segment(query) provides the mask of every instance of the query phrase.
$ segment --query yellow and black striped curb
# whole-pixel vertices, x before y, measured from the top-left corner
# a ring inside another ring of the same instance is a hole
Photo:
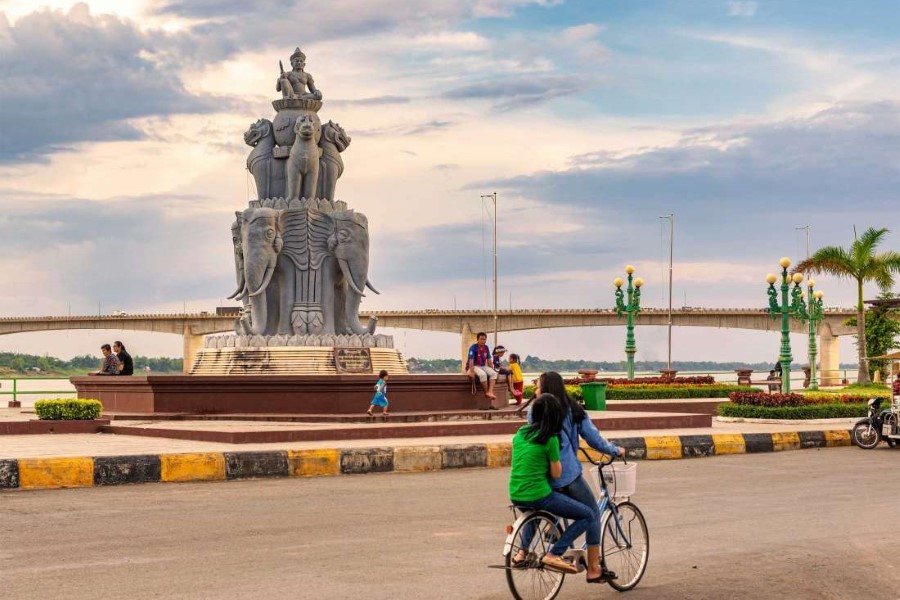
[[[0,459],[0,489],[41,489],[116,485],[130,483],[171,482],[192,482],[271,477],[306,477],[387,472],[422,472],[475,467],[504,467],[510,464],[511,442],[494,443],[330,449],[228,452],[90,457]],[[849,432],[844,430],[796,432],[633,437],[609,440],[625,448],[627,458],[654,460],[765,452],[850,445]]]

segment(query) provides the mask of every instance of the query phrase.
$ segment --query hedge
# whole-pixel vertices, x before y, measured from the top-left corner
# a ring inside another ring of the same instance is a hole
[[[716,385],[646,385],[611,387],[607,387],[606,392],[607,399],[614,400],[643,400],[666,399],[709,398],[727,398],[731,392],[750,392],[756,388],[726,384]],[[566,385],[567,394],[574,399],[583,400],[582,392],[580,386]],[[532,398],[534,394],[534,385],[524,386],[523,393],[525,398]]]
[[[665,399],[714,398],[727,398],[732,392],[747,392],[754,388],[725,384],[717,385],[699,385],[695,386],[683,385],[672,386],[666,385],[633,387],[627,386],[607,388],[606,397],[610,400],[640,400]]]
[[[582,383],[599,382],[604,382],[611,386],[654,385],[674,385],[678,384],[697,385],[710,385],[716,383],[714,376],[690,376],[676,377],[673,379],[660,376],[655,376],[651,377],[642,377],[633,379],[621,378],[599,378],[591,379],[580,377],[563,380],[566,385],[578,385]]]
[[[730,403],[725,403],[718,406],[718,415],[727,417],[798,420],[836,418],[856,418],[865,417],[867,413],[867,405],[863,403],[810,404],[795,406],[771,406],[745,405]]]
[[[34,408],[39,419],[44,420],[90,420],[98,418],[102,413],[103,408],[101,402],[95,399],[81,399],[61,398],[59,399],[43,399],[35,401]]]

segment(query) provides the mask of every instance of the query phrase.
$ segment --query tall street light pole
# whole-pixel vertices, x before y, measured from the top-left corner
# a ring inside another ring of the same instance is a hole
[[[769,287],[767,291],[769,298],[769,312],[773,318],[781,317],[781,342],[779,359],[782,369],[782,393],[790,393],[790,368],[792,360],[790,341],[789,319],[792,315],[804,319],[802,292],[800,285],[804,276],[800,273],[794,273],[792,277],[788,272],[791,262],[789,258],[783,257],[779,262],[782,269],[780,289],[781,295],[780,303],[778,297],[778,292],[774,284],[779,280],[775,274],[769,273],[766,278]],[[790,289],[790,282],[794,282],[794,288]]]
[[[797,231],[801,230],[805,230],[806,244],[806,258],[808,259],[810,256],[810,225],[806,224],[808,225],[794,227]]]
[[[493,346],[496,347],[498,343],[498,267],[497,244],[497,192],[486,195],[481,195],[481,199],[491,198],[493,205],[493,320],[494,324],[493,341]]]
[[[673,262],[674,240],[674,213],[668,214],[670,215],[658,217],[662,219],[668,219],[670,226],[670,241],[669,264],[669,287],[668,310],[668,323],[667,321],[668,338],[667,370],[671,373],[672,365],[672,306],[673,284]]]
[[[807,281],[808,291],[808,307],[804,305],[803,316],[808,320],[809,326],[808,332],[809,334],[808,351],[810,370],[810,377],[809,390],[818,390],[818,383],[816,367],[817,350],[816,339],[816,335],[818,324],[823,320],[823,291],[814,289],[815,282],[812,278]]]
[[[629,380],[633,380],[635,376],[634,371],[634,356],[636,352],[636,344],[634,334],[634,321],[637,314],[640,310],[640,289],[643,284],[642,278],[632,278],[635,268],[631,265],[627,265],[625,269],[627,276],[627,303],[625,299],[625,293],[622,289],[624,281],[617,277],[613,282],[616,288],[615,293],[616,311],[619,318],[626,314],[626,342],[625,347],[627,376]]]

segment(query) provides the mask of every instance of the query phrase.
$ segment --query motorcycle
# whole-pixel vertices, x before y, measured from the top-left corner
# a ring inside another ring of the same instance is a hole
[[[884,439],[891,448],[900,447],[900,397],[895,396],[891,407],[881,410],[882,398],[873,398],[868,401],[868,416],[856,423],[851,430],[851,439],[854,444],[863,449],[873,449]]]

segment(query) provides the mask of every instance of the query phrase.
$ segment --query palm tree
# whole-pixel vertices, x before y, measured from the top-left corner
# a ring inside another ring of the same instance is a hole
[[[900,253],[892,251],[876,253],[876,249],[889,230],[885,228],[878,229],[870,228],[858,237],[854,226],[854,241],[849,249],[836,246],[827,246],[819,249],[811,256],[797,265],[796,270],[807,274],[822,273],[853,280],[857,282],[857,340],[859,364],[858,383],[869,383],[870,379],[868,366],[866,362],[865,319],[863,299],[863,283],[874,282],[884,291],[889,291],[895,283],[894,275],[900,272]]]

